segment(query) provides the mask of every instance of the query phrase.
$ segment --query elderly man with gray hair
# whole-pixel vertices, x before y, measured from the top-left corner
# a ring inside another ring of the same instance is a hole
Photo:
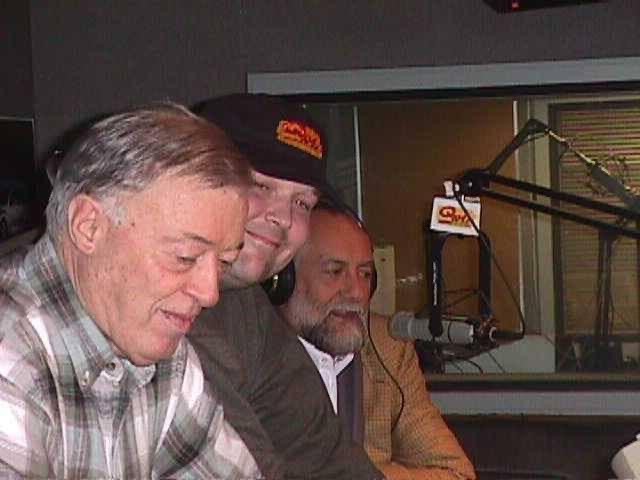
[[[204,380],[199,359],[185,337],[201,309],[217,304],[219,277],[236,258],[241,247],[247,212],[246,190],[250,177],[247,162],[219,129],[177,105],[165,104],[136,109],[106,118],[84,132],[65,155],[59,167],[48,206],[46,233],[30,250],[4,258],[0,268],[0,471],[2,477],[78,478],[262,478],[251,452],[225,419],[222,408]]]

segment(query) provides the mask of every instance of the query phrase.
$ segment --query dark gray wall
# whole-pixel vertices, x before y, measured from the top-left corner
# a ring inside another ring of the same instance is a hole
[[[520,12],[516,14],[497,14],[480,0],[403,0],[301,1],[272,0],[268,2],[254,2],[247,12],[246,29],[249,65],[255,71],[278,71],[407,66],[421,66],[574,59],[584,58],[639,55],[640,50],[638,24],[640,17],[640,3],[635,0],[611,0],[606,3]]]
[[[4,67],[0,75],[0,116],[5,116],[31,118],[33,114],[33,88],[31,68],[30,19],[28,2],[7,0],[0,0],[0,58]]]
[[[81,120],[134,103],[167,98],[188,103],[218,94],[245,90],[246,72],[267,72],[407,66],[417,66],[573,59],[640,55],[638,27],[640,4],[637,0],[611,0],[605,3],[500,15],[488,8],[481,0],[367,0],[333,1],[247,0],[131,1],[105,1],[31,2],[35,118],[38,151],[43,152],[60,133]]]
[[[80,121],[134,104],[167,99],[187,103],[220,93],[243,90],[245,83],[245,66],[243,36],[238,26],[242,24],[237,1],[191,1],[186,2],[164,1],[120,1],[32,2],[33,44],[36,124],[38,151],[46,150],[61,132]]]

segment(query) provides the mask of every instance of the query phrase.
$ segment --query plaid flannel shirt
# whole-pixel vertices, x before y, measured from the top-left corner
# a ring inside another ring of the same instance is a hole
[[[223,410],[203,378],[200,363],[190,344],[184,339],[172,358],[147,367],[138,367],[116,356],[109,342],[83,308],[49,238],[45,235],[28,253],[6,257],[0,266],[0,477],[81,478],[261,478],[254,459],[235,431],[224,419]],[[141,336],[145,332],[130,332]]]

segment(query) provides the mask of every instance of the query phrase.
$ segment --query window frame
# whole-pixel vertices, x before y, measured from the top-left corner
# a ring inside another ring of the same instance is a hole
[[[563,62],[532,62],[520,64],[503,64],[395,69],[352,70],[321,72],[248,73],[248,91],[283,95],[302,103],[330,101],[353,102],[400,99],[436,99],[451,98],[524,96],[544,98],[543,103],[553,95],[569,95],[564,101],[575,101],[574,97],[586,94],[605,97],[612,91],[617,96],[630,92],[640,92],[640,58],[602,59]],[[555,373],[550,375],[515,374],[474,376],[430,375],[429,380],[436,400],[441,399],[446,403],[447,399],[461,390],[469,393],[465,396],[467,413],[526,412],[529,399],[540,393],[550,393],[552,397],[569,395],[568,400],[561,401],[558,412],[546,410],[552,414],[563,413],[572,414],[576,409],[588,414],[590,400],[586,401],[587,408],[574,400],[585,395],[606,398],[609,392],[621,392],[626,400],[612,405],[610,411],[623,415],[631,414],[640,399],[639,377],[625,375],[576,379]],[[534,182],[543,185],[550,185],[548,167],[536,167]],[[548,115],[536,115],[536,108],[518,108],[518,116],[524,118],[534,116],[545,123],[549,122]],[[486,392],[507,393],[504,403],[493,398],[484,403],[483,396]],[[542,293],[540,304],[549,296]],[[440,404],[444,412],[448,411],[446,404]],[[524,307],[529,308],[525,298]],[[544,247],[534,246],[539,251]]]

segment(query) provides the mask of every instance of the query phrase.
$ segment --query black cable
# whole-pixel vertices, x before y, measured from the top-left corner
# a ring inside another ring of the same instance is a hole
[[[479,373],[484,373],[484,371],[481,366],[477,363],[467,358],[458,357],[454,355],[454,359],[453,362],[464,362],[468,363],[472,365],[476,368],[477,368]],[[463,373],[462,369],[460,367],[456,366],[460,371],[462,373]],[[450,364],[455,365],[455,363]]]
[[[374,352],[383,368],[386,373],[395,385],[400,393],[401,399],[401,406],[397,417],[395,420],[391,429],[391,433],[395,429],[400,419],[404,409],[405,403],[405,396],[403,391],[399,383],[396,379],[391,373],[385,364],[375,344],[371,331],[371,315],[370,310],[367,314],[367,326],[368,336]]]
[[[526,323],[518,301],[514,292],[503,270],[486,240],[483,233],[478,226],[463,203],[459,192],[455,192],[455,197],[461,208],[469,220],[473,228],[477,233],[484,248],[488,251],[492,261],[498,271],[512,301],[517,310],[520,321],[521,331],[519,332],[519,336],[516,340],[524,338],[526,331]]]
[[[478,293],[480,291],[477,289],[457,289],[459,290],[449,291],[443,291],[443,293],[450,294],[451,292],[468,291],[470,292],[468,293],[467,293],[449,303],[444,305],[443,308],[446,309],[450,308],[460,303]]]
[[[556,362],[557,365],[556,368],[557,371],[562,371],[563,368],[565,364],[569,359],[573,352],[575,357],[574,349],[573,345],[569,344],[566,349],[566,350],[562,355]],[[578,363],[576,358],[576,364]]]
[[[448,291],[442,291],[446,294],[450,292],[458,292],[469,291],[470,293],[462,296],[461,298],[457,299],[450,303],[444,305],[443,309],[448,309],[475,294],[479,294],[487,306],[489,303],[481,290],[466,288],[464,289],[459,289]],[[460,356],[454,353],[451,353],[448,358],[443,358],[443,362],[447,361],[458,369],[461,373],[465,373],[457,366],[453,362],[457,361],[466,361],[465,357]],[[450,330],[453,326],[453,323],[449,323],[445,337],[451,339]],[[468,362],[471,363],[479,369],[480,373],[484,373],[481,367],[477,364],[473,362]],[[443,315],[451,314],[448,310],[443,312]],[[443,278],[443,286],[445,282]]]
[[[504,368],[497,360],[493,354],[490,350],[487,350],[486,352],[487,354],[498,367],[501,371],[501,373],[508,373]]]
[[[484,248],[489,252],[492,261],[499,272],[518,314],[521,328],[519,336],[516,340],[524,338],[526,331],[526,325],[524,317],[515,294],[508,281],[506,275],[497,260],[486,240],[484,234],[479,228],[464,205],[460,197],[457,193],[455,197],[480,239]],[[453,359],[445,359],[445,361],[465,361],[473,365],[478,369],[480,373],[484,373],[483,369],[476,363],[470,360],[458,356],[454,354]],[[486,349],[483,353],[489,352],[489,356],[503,373],[507,373],[500,363],[490,353],[490,349]],[[479,288],[477,291],[484,303],[491,308],[489,300]],[[451,304],[447,304],[447,307],[454,306],[461,298]],[[469,296],[463,296],[464,300]],[[493,311],[489,312],[493,317]]]
[[[454,357],[453,361],[450,361],[450,365],[456,369],[461,373],[464,373],[461,367],[457,365],[457,359]]]
[[[486,296],[484,292],[480,289],[478,289],[478,294],[481,298],[485,306],[486,305],[489,309],[489,313],[490,317],[493,317],[494,315],[493,309],[491,303],[491,299]]]

